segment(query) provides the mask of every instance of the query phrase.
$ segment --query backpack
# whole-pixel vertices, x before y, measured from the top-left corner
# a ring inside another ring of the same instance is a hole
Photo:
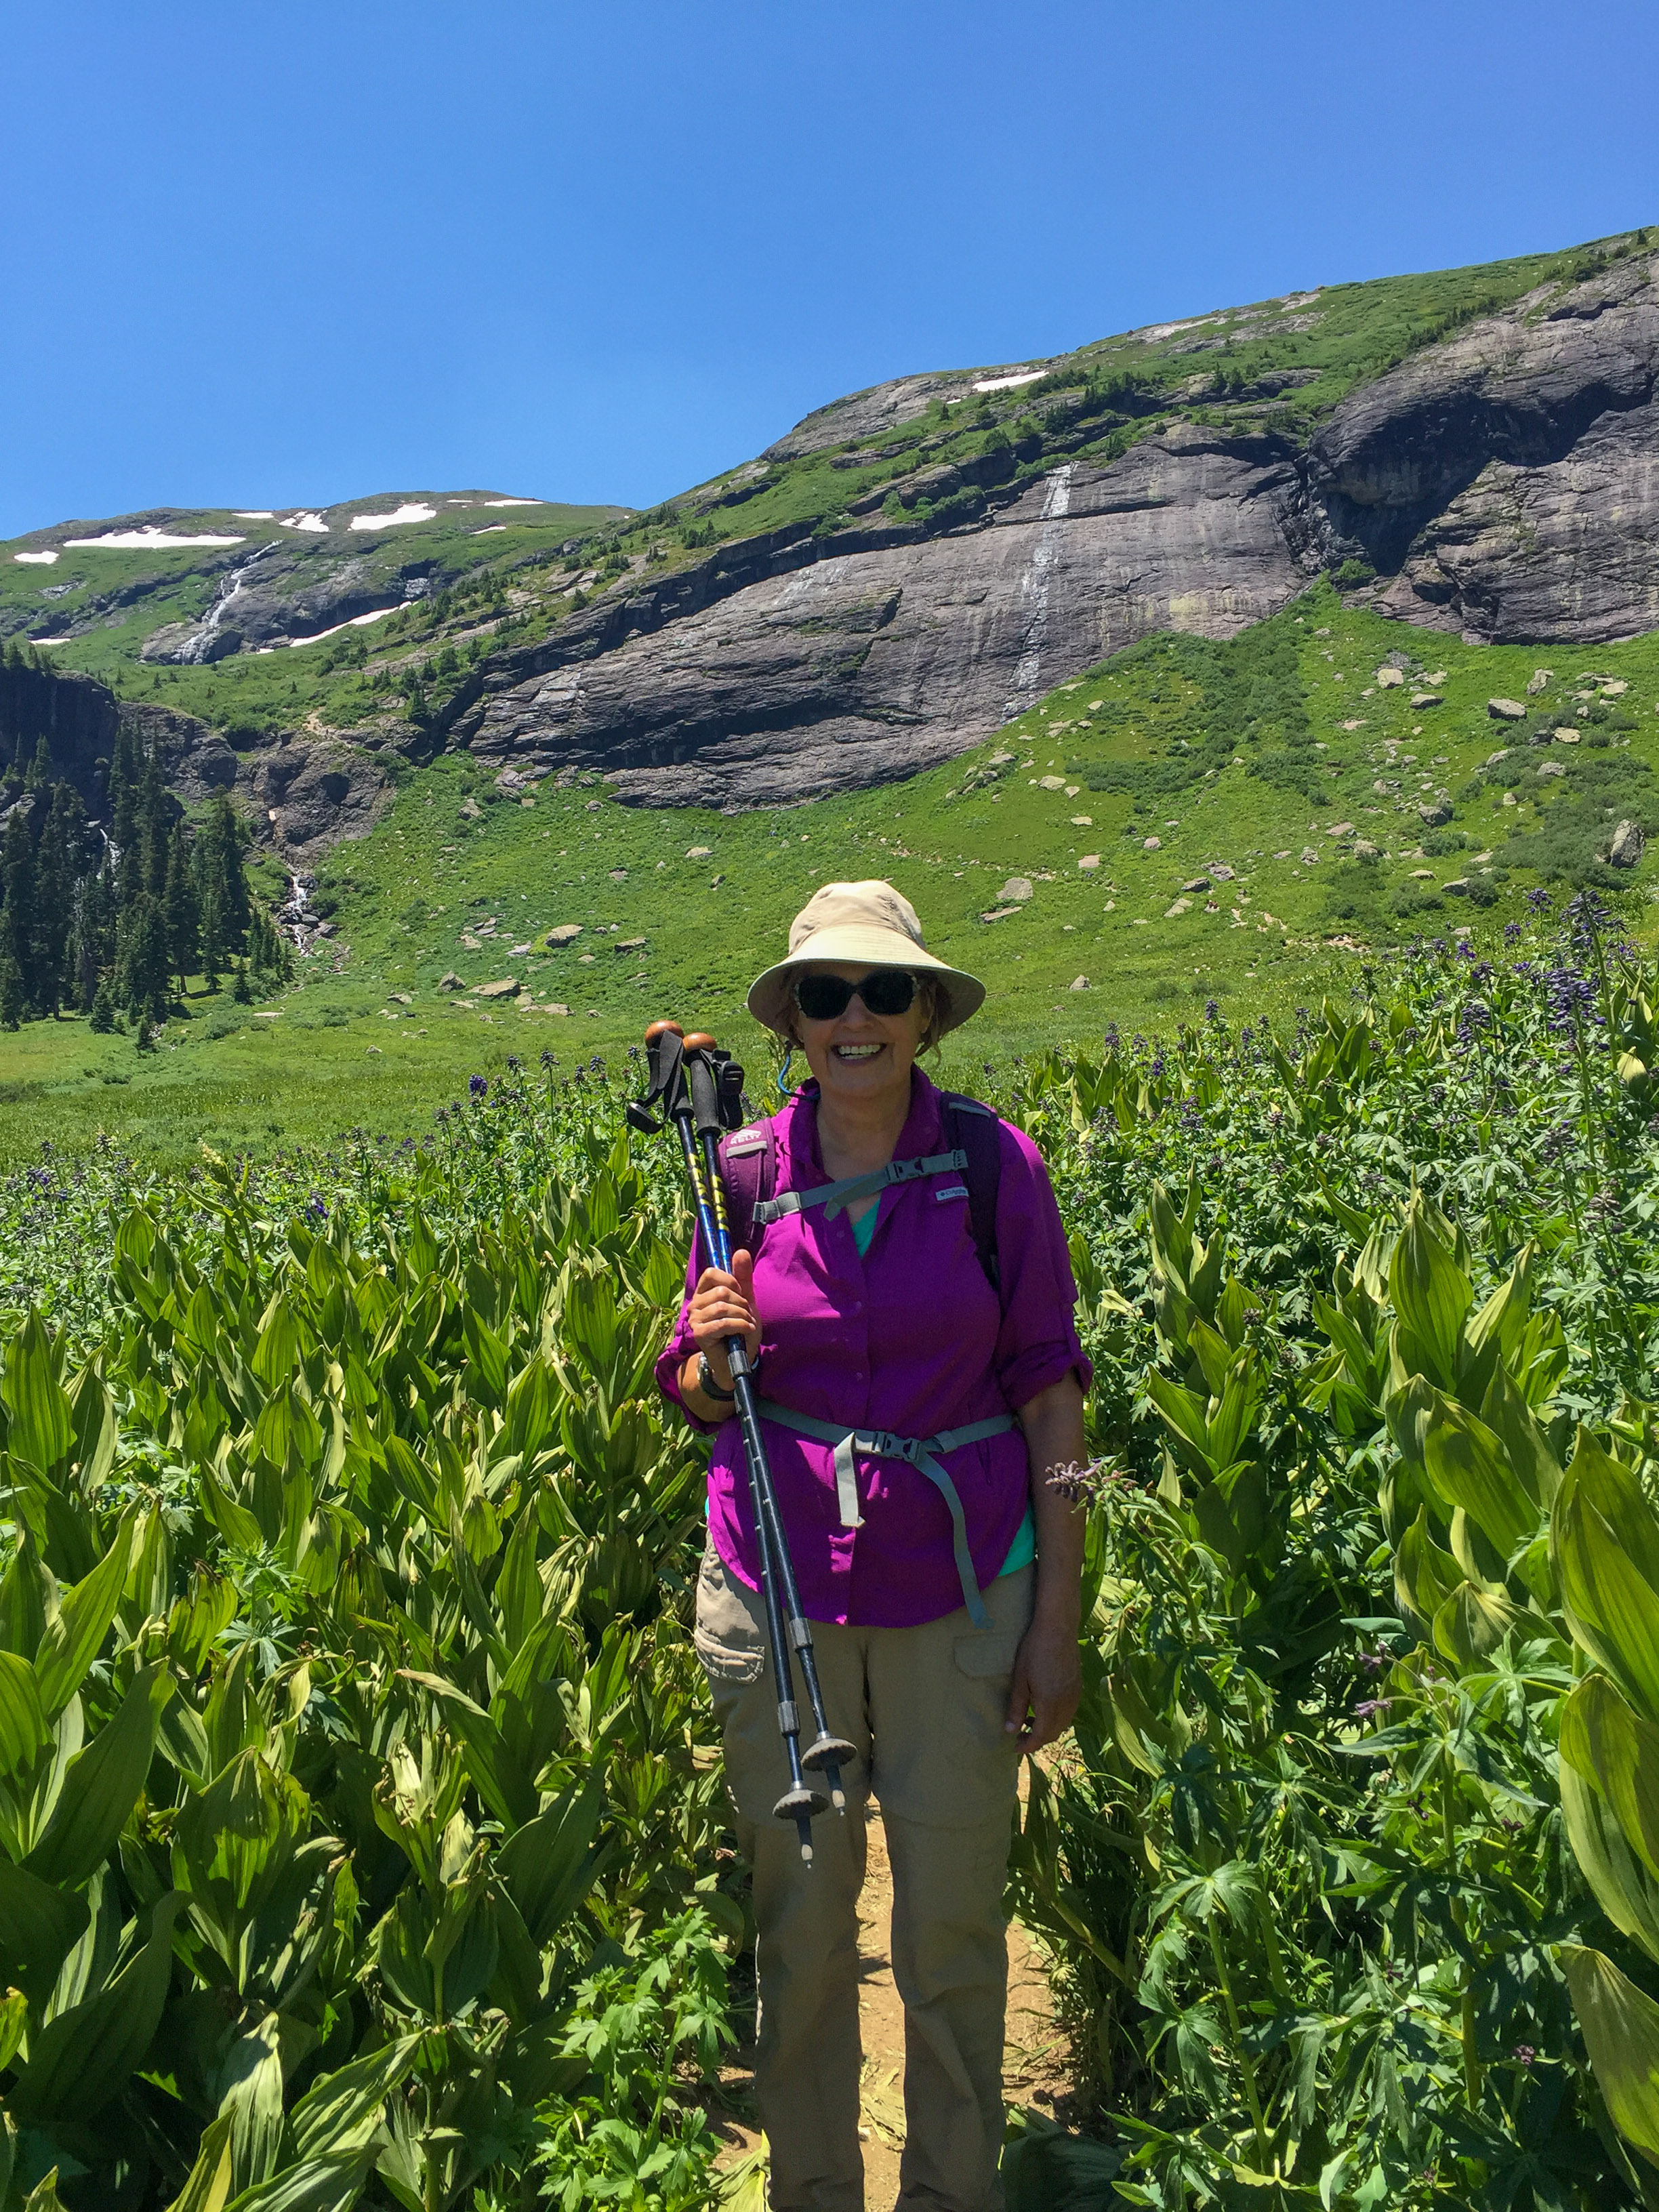
[[[946,1092],[942,1095],[944,1135],[949,1149],[964,1153],[972,1238],[979,1262],[1000,1304],[1001,1296],[996,1236],[996,1216],[1001,1169],[999,1119],[991,1109],[963,1095]],[[747,1125],[720,1140],[720,1156],[726,1187],[731,1248],[757,1253],[757,1208],[773,1196],[776,1186],[777,1162],[775,1134],[770,1120]]]

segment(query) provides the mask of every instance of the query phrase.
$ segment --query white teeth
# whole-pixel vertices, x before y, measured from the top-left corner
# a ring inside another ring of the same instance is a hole
[[[835,1048],[836,1056],[844,1059],[865,1059],[875,1056],[883,1048],[880,1044],[859,1047],[845,1045]]]

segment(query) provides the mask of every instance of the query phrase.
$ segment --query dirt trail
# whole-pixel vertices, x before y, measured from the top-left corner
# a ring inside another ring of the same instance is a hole
[[[861,2119],[867,2212],[890,2212],[897,2197],[905,2129],[903,2099],[903,2013],[888,1957],[893,1884],[879,1807],[869,1805],[867,1873],[859,1903],[861,1969],[860,2020],[864,2056]],[[1049,2107],[1069,2089],[1064,2039],[1055,2022],[1048,1977],[1038,1946],[1017,1921],[1009,1929],[1010,1976],[1005,2087],[1009,2104],[1037,2102]],[[720,2164],[734,2163],[759,2143],[758,2133],[726,2113],[710,2116],[729,2148]],[[724,2075],[735,2100],[747,2100],[752,2053],[739,2049]]]

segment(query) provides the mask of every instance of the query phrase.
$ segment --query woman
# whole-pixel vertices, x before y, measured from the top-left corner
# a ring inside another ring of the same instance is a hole
[[[970,1190],[951,1154],[951,1104],[913,1062],[980,1006],[984,987],[926,951],[915,909],[886,883],[826,884],[792,924],[787,957],[763,974],[748,994],[750,1011],[804,1053],[813,1078],[770,1121],[777,1194],[803,1194],[766,1221],[755,1253],[695,1273],[658,1378],[699,1426],[714,1429],[708,1547],[698,1587],[696,1640],[714,1689],[740,1841],[753,1866],[761,2002],[756,2077],[777,2212],[861,2212],[856,1901],[865,1868],[865,1796],[879,1799],[896,1892],[890,1957],[906,2014],[906,2111],[900,2205],[981,2212],[998,2209],[1006,1954],[1001,1908],[1019,1755],[1062,1733],[1078,1705],[1082,1517],[1049,1477],[1084,1460],[1083,1401],[1091,1376],[1073,1322],[1075,1291],[1058,1212],[1040,1156],[1021,1133],[996,1121],[995,1288],[975,1245]],[[784,1781],[743,1450],[723,1343],[736,1334],[759,1362],[768,1448],[832,1729],[856,1745],[846,1821],[818,1820],[814,1866],[803,1867],[793,1831],[770,1817]],[[928,1440],[972,1425],[981,1440],[925,1454],[864,1455],[848,1439]],[[832,1187],[872,1176],[896,1161],[927,1170],[848,1194]]]

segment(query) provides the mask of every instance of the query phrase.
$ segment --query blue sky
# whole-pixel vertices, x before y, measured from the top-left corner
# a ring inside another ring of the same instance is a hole
[[[901,371],[1038,356],[1136,324],[1327,282],[1498,258],[1659,221],[1659,139],[1651,119],[1659,15],[1650,4],[985,4],[983,0],[578,7],[514,0],[284,0],[282,6],[0,0],[0,191],[6,240],[0,348],[0,533],[156,505],[321,503],[386,489],[462,487],[647,505],[751,453],[817,404]]]

